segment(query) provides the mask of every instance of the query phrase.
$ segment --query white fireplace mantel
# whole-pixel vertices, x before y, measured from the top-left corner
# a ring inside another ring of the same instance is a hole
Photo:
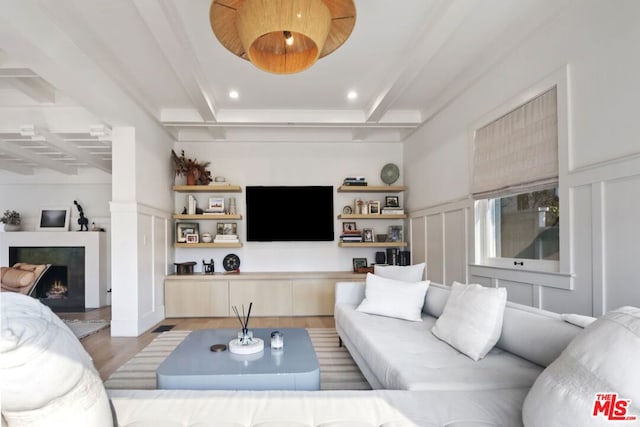
[[[107,241],[105,232],[95,232],[89,231],[85,232],[0,232],[0,266],[9,266],[9,247],[85,247],[85,308],[96,308],[108,305],[108,297],[107,292],[109,288],[107,269]]]

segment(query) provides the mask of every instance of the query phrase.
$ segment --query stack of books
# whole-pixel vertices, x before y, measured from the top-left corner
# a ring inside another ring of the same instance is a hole
[[[214,243],[239,243],[239,240],[237,235],[233,234],[217,234],[214,240]]]
[[[354,231],[345,231],[340,237],[342,242],[348,243],[346,242],[352,243],[356,242],[359,243],[363,241],[363,239],[361,231],[357,230],[352,230]]]
[[[388,207],[386,206],[382,208],[381,213],[381,214],[386,215],[403,215],[405,212],[403,208],[399,207]]]
[[[345,186],[367,186],[367,182],[365,177],[348,177],[344,179],[343,184]]]

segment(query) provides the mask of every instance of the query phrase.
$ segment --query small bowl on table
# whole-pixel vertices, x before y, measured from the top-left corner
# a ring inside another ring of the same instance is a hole
[[[387,241],[387,234],[376,234],[376,236],[375,237],[377,242],[383,242]]]

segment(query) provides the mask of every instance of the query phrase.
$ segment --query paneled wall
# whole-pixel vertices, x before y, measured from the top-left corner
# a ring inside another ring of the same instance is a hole
[[[410,189],[407,203],[411,216],[411,233],[414,262],[426,258],[429,279],[448,284],[459,278],[489,286],[507,287],[509,300],[554,311],[598,315],[622,305],[640,306],[640,221],[638,217],[640,206],[640,122],[637,118],[637,89],[640,85],[640,57],[631,54],[640,38],[640,3],[627,0],[612,3],[593,0],[584,0],[568,8],[562,16],[533,33],[508,55],[494,65],[479,79],[433,117],[405,143],[405,183]],[[561,207],[561,275],[534,274],[521,270],[503,271],[475,267],[474,234],[475,220],[469,193],[473,132],[480,119],[515,97],[525,97],[532,87],[560,71],[566,70],[566,117],[559,122],[566,130],[567,142],[559,154]]]

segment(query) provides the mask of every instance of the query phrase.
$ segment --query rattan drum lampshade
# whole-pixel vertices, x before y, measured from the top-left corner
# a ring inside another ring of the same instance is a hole
[[[355,25],[356,12],[353,0],[213,0],[210,10],[210,22],[214,33],[223,46],[236,55],[251,62],[257,67],[265,71],[278,74],[287,74],[300,72],[312,66],[317,60],[331,53],[344,43],[350,35]]]

